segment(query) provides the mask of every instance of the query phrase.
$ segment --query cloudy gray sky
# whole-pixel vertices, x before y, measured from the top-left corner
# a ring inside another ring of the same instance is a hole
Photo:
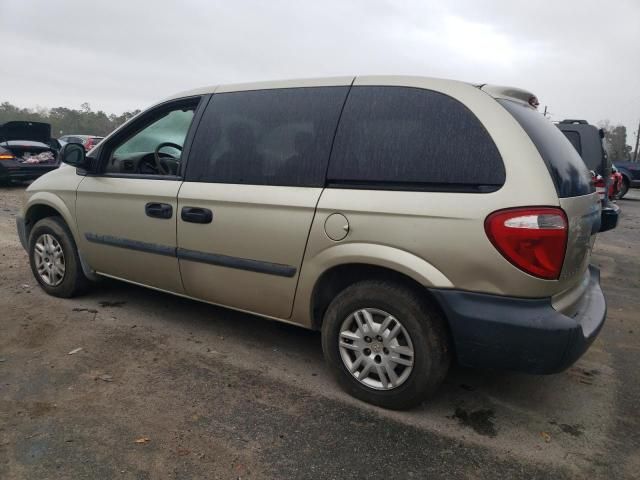
[[[110,0],[0,0],[0,99],[24,106],[78,106],[87,100],[94,108],[116,113],[144,107],[172,93],[202,85],[267,79],[352,74],[412,74],[518,86],[534,91],[556,119],[568,117],[625,124],[634,133],[640,116],[640,0],[561,0],[535,2],[515,0],[476,1],[378,0],[265,1],[235,0],[128,1]]]

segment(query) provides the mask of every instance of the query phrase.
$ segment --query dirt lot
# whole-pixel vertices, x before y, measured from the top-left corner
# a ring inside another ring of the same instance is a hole
[[[603,285],[610,305],[607,324],[587,355],[568,371],[549,377],[453,368],[437,398],[410,412],[388,412],[355,401],[336,388],[322,361],[319,334],[117,282],[105,281],[83,298],[65,300],[49,297],[37,287],[15,232],[15,217],[21,201],[23,186],[0,189],[0,479],[377,478],[617,478],[636,478],[640,467],[640,240],[640,192],[632,192],[629,199],[618,202],[625,213],[617,230],[599,236],[594,262],[602,268]]]

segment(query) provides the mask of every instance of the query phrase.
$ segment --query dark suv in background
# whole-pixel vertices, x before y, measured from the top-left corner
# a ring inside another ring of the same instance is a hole
[[[613,203],[609,197],[610,187],[614,181],[612,177],[613,171],[613,166],[603,145],[604,131],[590,124],[585,120],[567,119],[557,123],[558,127],[580,155],[587,168],[592,172],[594,184],[601,200],[602,206],[602,222],[607,225],[608,229],[616,228],[620,208]]]

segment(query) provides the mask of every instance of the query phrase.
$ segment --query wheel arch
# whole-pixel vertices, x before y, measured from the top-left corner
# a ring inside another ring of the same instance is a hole
[[[73,217],[68,207],[59,197],[47,192],[38,192],[29,198],[29,200],[24,210],[24,215],[26,235],[28,240],[31,230],[36,222],[44,218],[56,216],[61,218],[65,223],[71,232],[77,245],[77,234]]]
[[[28,203],[24,209],[24,218],[26,243],[28,243],[30,234],[33,227],[40,219],[51,217],[58,217],[63,221],[71,234],[74,243],[78,252],[82,269],[86,277],[93,281],[97,281],[98,278],[93,270],[86,261],[78,247],[78,233],[74,219],[74,216],[64,201],[55,195],[48,192],[38,192],[29,198]]]
[[[403,286],[415,292],[428,302],[430,306],[435,307],[446,323],[446,317],[436,298],[426,287],[410,276],[388,267],[367,263],[346,263],[331,267],[320,275],[314,285],[310,305],[311,329],[320,330],[325,311],[335,296],[352,284],[365,280],[387,280]]]
[[[394,281],[413,290],[431,304],[436,306],[446,322],[446,318],[437,300],[429,291],[429,287],[452,288],[453,284],[442,272],[425,260],[409,252],[385,245],[355,242],[330,246],[310,258],[305,258],[302,269],[293,312],[293,321],[313,329],[320,329],[324,312],[333,298],[346,287],[358,281],[370,279],[382,279]]]

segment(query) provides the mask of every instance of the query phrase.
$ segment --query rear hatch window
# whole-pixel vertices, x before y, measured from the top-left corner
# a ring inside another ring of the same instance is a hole
[[[582,148],[580,140],[580,136],[578,132],[574,131],[570,131],[566,130],[568,131],[562,131],[565,136],[571,143],[579,154],[582,155]]]
[[[595,189],[589,172],[576,149],[559,129],[541,114],[532,108],[521,103],[503,99],[496,100],[516,119],[531,139],[546,164],[560,198],[576,197],[593,193]]]

